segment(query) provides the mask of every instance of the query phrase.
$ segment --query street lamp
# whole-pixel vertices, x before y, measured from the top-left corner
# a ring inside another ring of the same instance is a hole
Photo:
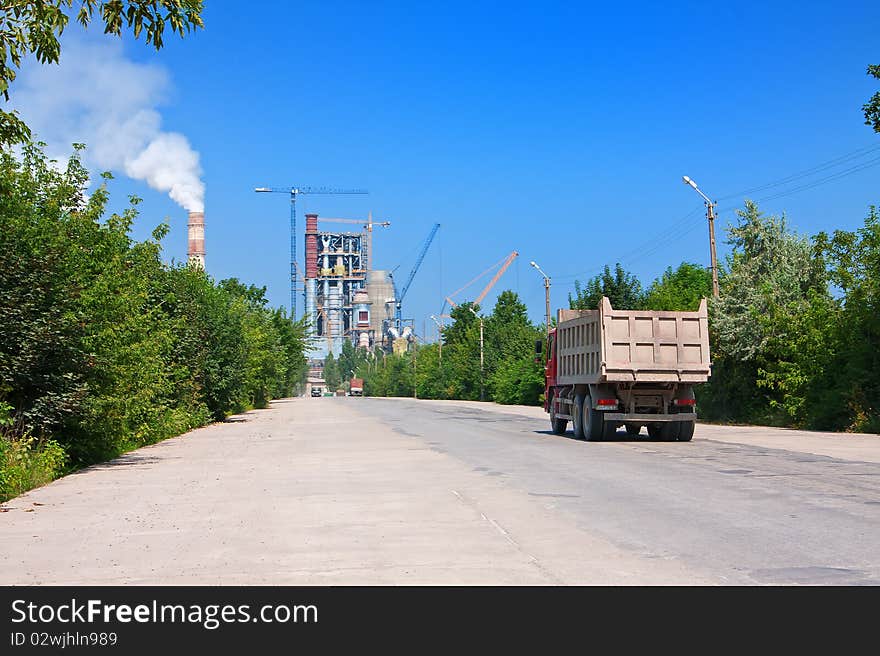
[[[709,228],[711,265],[712,271],[713,297],[718,298],[720,293],[719,290],[718,273],[716,251],[716,245],[714,228],[715,210],[717,203],[713,202],[707,195],[702,192],[694,181],[686,175],[681,178],[685,184],[691,187],[702,197],[707,208],[707,217]]]
[[[480,329],[480,340],[479,344],[480,348],[480,386],[481,390],[480,395],[480,400],[484,402],[484,355],[483,351],[484,347],[484,333],[483,318],[474,310],[472,306],[468,305],[467,307],[479,321]]]
[[[550,299],[550,287],[551,281],[550,277],[546,275],[535,261],[531,261],[530,265],[535,268],[544,279],[546,311],[546,323],[548,334],[551,328],[550,323],[551,308]]]
[[[439,351],[438,356],[440,366],[442,367],[442,344],[443,338],[442,334],[443,326],[434,315],[430,315],[430,317],[438,327],[438,347]]]

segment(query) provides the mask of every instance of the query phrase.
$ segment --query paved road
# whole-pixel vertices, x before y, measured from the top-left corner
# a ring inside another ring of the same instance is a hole
[[[17,498],[0,508],[0,584],[422,584],[879,584],[880,575],[880,437],[826,435],[767,429],[700,426],[692,443],[662,443],[628,439],[622,432],[614,442],[587,443],[551,434],[541,410],[487,404],[380,399],[324,398],[280,400],[269,410],[253,412],[132,453],[110,463],[93,467]]]

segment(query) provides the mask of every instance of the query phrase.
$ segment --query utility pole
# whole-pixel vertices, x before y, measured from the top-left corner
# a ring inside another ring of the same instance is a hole
[[[483,318],[474,311],[472,306],[469,305],[468,308],[479,321],[480,331],[479,348],[480,346],[480,400],[485,401],[484,388],[484,329]]]
[[[713,296],[718,299],[720,293],[718,275],[718,271],[716,250],[715,229],[714,231],[715,210],[717,203],[706,201],[707,211],[707,217],[709,229],[710,243],[710,252],[712,272]]]
[[[442,334],[442,330],[443,326],[441,324],[434,315],[431,315],[431,318],[438,327],[438,355],[439,365],[442,370],[442,343],[443,339]]]
[[[530,265],[536,269],[544,279],[545,293],[546,326],[549,333],[551,327],[550,324],[551,311],[550,294],[550,289],[551,281],[550,277],[546,275],[535,261],[531,261]]]
[[[418,400],[417,391],[417,361],[418,339],[413,329],[412,353],[413,371],[413,398]]]
[[[710,254],[712,273],[713,294],[714,298],[718,298],[720,294],[718,275],[715,234],[714,230],[715,210],[717,206],[707,195],[702,192],[694,181],[687,176],[682,177],[683,182],[694,189],[702,197],[707,208],[707,218],[709,230],[710,246]]]

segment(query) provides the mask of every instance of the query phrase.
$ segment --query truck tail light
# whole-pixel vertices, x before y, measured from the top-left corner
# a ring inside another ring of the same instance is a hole
[[[690,398],[685,398],[683,399],[676,399],[675,404],[679,406],[695,406],[697,400]]]
[[[616,408],[618,404],[617,399],[598,399],[596,403],[597,406],[602,409],[607,409]]]

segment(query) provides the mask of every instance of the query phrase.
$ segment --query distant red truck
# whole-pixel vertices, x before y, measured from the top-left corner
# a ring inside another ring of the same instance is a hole
[[[357,378],[352,378],[350,382],[350,396],[363,396],[363,379]]]

